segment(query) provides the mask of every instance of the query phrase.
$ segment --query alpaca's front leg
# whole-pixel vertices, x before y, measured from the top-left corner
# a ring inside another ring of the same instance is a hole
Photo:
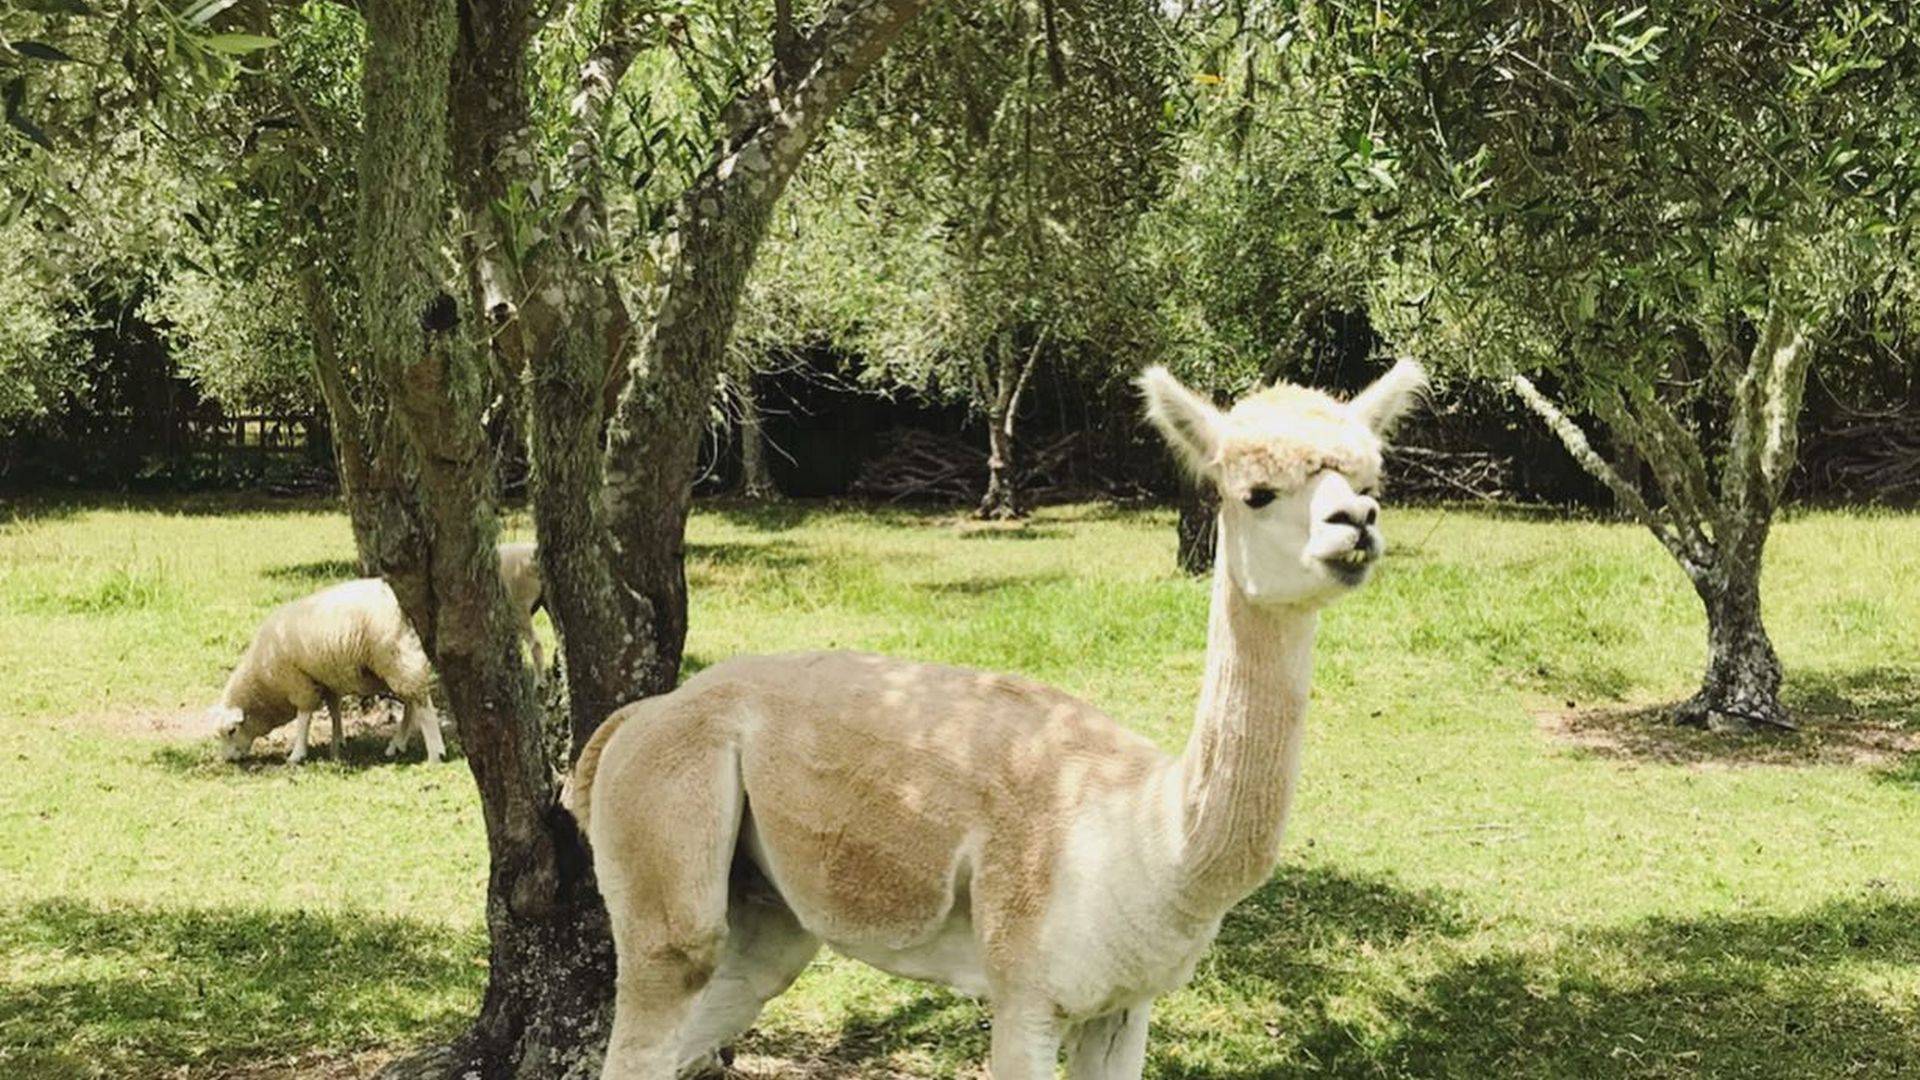
[[[1012,1000],[996,999],[993,1004],[991,1047],[991,1075],[994,1080],[1054,1080],[1062,1030],[1051,1003],[1041,1000],[1020,998]]]
[[[1068,1041],[1068,1080],[1138,1080],[1143,1075],[1150,1005],[1142,1004],[1087,1021],[1079,1026]]]
[[[312,715],[310,710],[302,710],[297,714],[294,725],[293,745],[286,759],[291,764],[301,763],[307,757],[309,741],[309,732]]]

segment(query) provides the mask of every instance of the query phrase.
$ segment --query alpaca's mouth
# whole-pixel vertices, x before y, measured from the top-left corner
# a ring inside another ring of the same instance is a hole
[[[1373,563],[1378,560],[1378,547],[1373,545],[1358,545],[1342,553],[1326,557],[1321,560],[1335,578],[1347,585],[1356,585],[1364,580]]]

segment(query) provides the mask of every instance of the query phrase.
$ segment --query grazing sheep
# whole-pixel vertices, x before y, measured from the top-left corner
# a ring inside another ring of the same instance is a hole
[[[542,676],[546,668],[542,646],[535,634],[532,619],[544,604],[544,591],[535,542],[500,543],[497,548],[502,579],[512,609],[518,621],[518,632],[531,651],[536,679]]]
[[[427,693],[432,676],[427,657],[390,588],[381,579],[360,579],[337,585],[274,609],[262,624],[213,709],[225,758],[237,761],[259,737],[290,720],[297,721],[289,761],[297,763],[306,757],[311,716],[323,703],[329,712],[335,758],[340,756],[343,735],[339,696],[390,695],[404,703],[402,723],[386,750],[393,757],[407,746],[416,725],[423,734],[429,761],[440,762],[445,752],[438,719]]]

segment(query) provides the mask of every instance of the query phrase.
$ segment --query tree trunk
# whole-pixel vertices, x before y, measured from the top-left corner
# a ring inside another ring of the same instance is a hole
[[[555,768],[497,575],[491,457],[481,423],[491,379],[529,376],[535,514],[550,608],[563,641],[571,743],[576,749],[618,704],[673,687],[686,632],[682,544],[699,436],[746,272],[779,192],[831,111],[922,5],[921,0],[841,0],[788,58],[793,71],[732,109],[727,143],[682,201],[667,294],[649,343],[623,380],[628,321],[596,258],[607,250],[597,163],[607,102],[647,31],[634,10],[610,6],[603,39],[579,68],[562,195],[538,223],[557,237],[537,253],[509,250],[495,212],[510,183],[546,179],[527,101],[529,44],[538,12],[530,0],[462,0],[456,36],[453,0],[397,0],[368,8],[359,258],[371,356],[418,463],[422,529],[413,563],[387,573],[435,662],[480,794],[489,853],[490,978],[479,1017],[460,1039],[390,1066],[389,1077],[576,1078],[594,1073],[605,1046],[615,962],[587,851],[555,795]],[[465,218],[460,238],[472,277],[460,287],[441,280],[449,173]],[[601,443],[605,401],[619,403]]]
[[[780,497],[769,467],[763,423],[763,416],[752,373],[747,373],[740,381],[741,413],[740,432],[742,472],[740,490],[742,497],[751,500],[772,500]]]
[[[337,475],[355,540],[358,571],[363,577],[380,573],[374,545],[381,532],[377,504],[370,494],[375,486],[373,479],[374,459],[367,442],[366,420],[349,390],[341,355],[337,321],[332,299],[316,266],[308,265],[295,270],[311,339],[313,369],[329,418]]]
[[[454,1045],[395,1065],[393,1075],[508,1077],[586,1076],[597,1057],[613,968],[603,912],[570,818],[558,807],[531,677],[523,664],[498,571],[491,453],[480,420],[488,395],[491,366],[482,334],[462,334],[461,306],[448,291],[439,256],[446,242],[450,79],[456,23],[452,0],[395,0],[369,8],[363,91],[367,132],[360,157],[361,220],[356,252],[366,307],[368,352],[418,464],[424,550],[410,566],[382,566],[432,657],[480,797],[489,857],[487,916],[491,949],[489,984],[478,1020]]]
[[[1211,574],[1216,556],[1219,506],[1217,494],[1209,483],[1190,481],[1182,485],[1178,506],[1176,560],[1180,569],[1189,575],[1206,576]]]
[[[1025,515],[1014,476],[1014,439],[1009,429],[1012,425],[1012,414],[1000,412],[1004,404],[991,419],[989,431],[988,484],[975,516],[984,520],[1015,520]]]
[[[984,520],[1012,520],[1026,516],[1026,509],[1021,500],[1017,473],[1015,429],[1021,396],[1038,363],[1046,341],[1046,332],[1039,331],[1023,361],[1016,366],[1010,343],[1000,342],[994,346],[999,352],[989,418],[988,487],[975,515]]]
[[[1514,376],[1511,383],[1529,407],[1542,417],[1584,469],[1607,486],[1622,507],[1648,527],[1685,570],[1706,607],[1709,629],[1709,663],[1699,691],[1676,711],[1676,722],[1718,730],[1794,727],[1780,701],[1782,668],[1762,622],[1759,586],[1763,552],[1779,502],[1797,455],[1797,426],[1811,354],[1802,321],[1778,302],[1770,302],[1753,346],[1742,354],[1729,335],[1709,326],[1705,344],[1717,374],[1730,393],[1727,442],[1718,491],[1713,491],[1699,433],[1686,425],[1654,387],[1638,383],[1589,395],[1588,401],[1612,431],[1619,447],[1632,448],[1635,473],[1629,476],[1594,450],[1584,431],[1523,376]],[[1663,500],[1657,507],[1642,495],[1640,471],[1650,475]]]
[[[1708,621],[1709,659],[1700,690],[1677,710],[1676,722],[1717,731],[1743,731],[1766,727],[1791,729],[1793,725],[1781,703],[1782,668],[1762,620],[1758,558],[1743,561],[1730,572],[1709,574],[1695,586],[1705,605]]]
[[[645,693],[664,692],[676,683],[686,632],[684,536],[698,449],[710,399],[734,324],[739,298],[775,205],[802,159],[838,106],[928,1],[924,0],[842,0],[825,12],[812,32],[761,83],[759,90],[729,111],[730,129],[717,157],[681,198],[676,211],[676,253],[667,271],[667,286],[652,333],[632,363],[607,432],[605,501],[615,568],[627,613],[618,664]]]

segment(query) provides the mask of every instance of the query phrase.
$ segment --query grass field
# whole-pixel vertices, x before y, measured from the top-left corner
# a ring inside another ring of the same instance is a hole
[[[1679,573],[1641,529],[1515,513],[1389,511],[1389,559],[1373,586],[1330,611],[1322,631],[1304,782],[1281,870],[1232,917],[1193,985],[1158,1009],[1149,1074],[1158,1077],[1894,1077],[1920,1074],[1920,517],[1811,513],[1778,528],[1767,568],[1767,613],[1808,731],[1796,740],[1682,737],[1643,711],[1687,693],[1704,656],[1701,614]],[[82,502],[20,504],[0,512],[0,1077],[348,1074],[387,1051],[453,1032],[483,986],[483,851],[475,796],[463,765],[383,764],[376,734],[358,735],[345,762],[285,767],[268,747],[237,769],[187,733],[267,607],[349,573],[350,535],[340,514],[312,505]],[[1028,673],[1078,692],[1171,749],[1183,739],[1202,660],[1205,587],[1172,575],[1170,515],[1089,507],[1046,510],[1023,530],[968,530],[941,516],[795,506],[703,509],[691,526],[692,665],[747,651],[846,645]],[[754,1076],[781,1076],[804,1060],[817,1076],[956,1076],[985,1052],[984,1011],[969,1001],[824,957],[769,1014],[746,1048]]]

